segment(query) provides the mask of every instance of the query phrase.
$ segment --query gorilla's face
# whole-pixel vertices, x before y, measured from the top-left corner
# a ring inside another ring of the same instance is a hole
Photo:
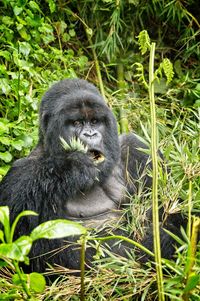
[[[106,119],[105,109],[98,105],[96,105],[92,102],[88,101],[86,102],[82,102],[78,103],[77,107],[75,108],[70,116],[66,116],[65,125],[65,129],[63,134],[66,140],[70,140],[73,136],[76,139],[80,139],[87,148],[87,154],[93,159],[96,164],[102,163],[106,158],[106,152],[103,138],[105,135],[105,124],[107,123]]]
[[[56,157],[56,155],[60,154],[64,155],[66,152],[62,146],[59,138],[62,137],[69,145],[72,138],[79,138],[88,150],[86,155],[90,157],[100,170],[107,172],[115,165],[119,158],[119,145],[116,121],[113,114],[104,101],[99,92],[94,86],[83,80],[64,80],[53,86],[45,95],[41,104],[40,121],[40,141],[47,152]]]

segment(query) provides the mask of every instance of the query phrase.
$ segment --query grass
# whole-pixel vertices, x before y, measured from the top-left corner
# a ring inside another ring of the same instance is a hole
[[[151,266],[150,262],[145,266],[141,266],[135,258],[134,253],[127,259],[117,256],[109,252],[110,258],[103,258],[97,261],[94,269],[86,273],[84,281],[85,285],[85,300],[90,301],[102,301],[106,300],[115,301],[121,300],[132,301],[142,301],[140,300],[151,301],[156,300],[157,291],[156,288],[156,272]],[[183,238],[179,240],[180,244],[174,261],[165,261],[163,265],[164,279],[164,286],[165,294],[168,296],[166,300],[175,301],[175,300],[184,301],[182,297],[185,285],[186,277],[185,268],[188,261],[188,255],[187,251],[189,243],[187,235],[183,230]],[[81,284],[81,279],[77,276],[70,275],[69,270],[60,267],[60,272],[61,276],[53,283],[47,287],[43,294],[38,294],[36,300],[47,301],[66,301],[70,300],[73,301],[80,300]],[[144,199],[143,203],[141,203],[141,195],[134,197],[129,209],[129,223],[127,231],[130,232],[137,230],[137,236],[139,240],[143,236],[145,231],[144,227],[145,215],[146,211],[150,204],[148,198]],[[175,206],[177,197],[177,190],[180,192],[185,185],[183,181],[181,183],[174,183],[173,173],[168,176],[168,186],[164,187],[165,180],[161,183],[160,190],[162,197],[162,201],[166,209],[172,213],[176,212],[180,210],[187,213],[187,198],[180,207]],[[10,282],[11,276],[10,272],[6,272],[6,275],[0,275],[0,289],[1,293],[17,288]],[[200,274],[200,251],[198,247],[193,269],[194,274]],[[198,301],[200,288],[200,284],[196,284],[198,285],[192,290],[191,295],[188,300],[194,301]],[[169,204],[169,197],[174,197],[172,204]],[[20,291],[18,297],[14,300],[21,300]],[[193,209],[198,209],[192,201]],[[172,189],[165,195],[169,187]],[[193,192],[195,196],[194,186],[193,186]],[[173,144],[173,139],[170,143]]]

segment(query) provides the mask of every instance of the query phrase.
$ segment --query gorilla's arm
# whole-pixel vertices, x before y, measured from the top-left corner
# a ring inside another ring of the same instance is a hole
[[[32,217],[26,219],[31,220],[27,226],[29,231],[39,223],[47,220],[64,217],[65,213],[65,205],[67,200],[82,192],[89,190],[94,185],[98,177],[98,172],[89,157],[78,151],[69,153],[65,156],[56,157],[56,158],[41,156],[37,159],[33,157],[18,160],[9,171],[0,184],[0,205],[8,205],[11,209],[11,220],[23,210],[32,210],[37,212],[40,214],[38,218]],[[23,229],[19,229],[19,233],[28,230],[23,226]]]

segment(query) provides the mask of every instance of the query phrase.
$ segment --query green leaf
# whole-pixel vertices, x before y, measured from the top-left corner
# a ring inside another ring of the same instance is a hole
[[[192,290],[200,283],[200,275],[198,275],[194,273],[190,274],[188,278],[187,283],[184,289],[184,293],[190,292]]]
[[[51,13],[55,12],[56,6],[56,4],[54,0],[48,0],[48,2]]]
[[[33,242],[31,237],[27,236],[22,236],[20,237],[15,241],[11,244],[15,244],[20,251],[23,256],[27,255],[29,253],[32,246],[32,242]]]
[[[10,167],[9,165],[3,165],[5,166],[0,166],[0,175],[4,176],[8,171]]]
[[[197,107],[195,108],[200,107],[200,99],[197,99],[194,104],[194,107]]]
[[[18,274],[14,274],[12,277],[12,280],[13,284],[20,285],[21,285],[22,281],[23,279],[23,281],[27,282],[28,278],[28,275],[23,273],[20,274],[21,278],[20,278]],[[20,279],[22,278],[22,280]]]
[[[26,255],[29,253],[32,246],[32,239],[28,236],[21,236],[20,238],[15,241],[16,242],[6,244],[4,243],[0,245],[0,257],[7,258],[23,262],[24,261],[26,260]]]
[[[22,18],[21,19],[18,15],[17,17],[17,21],[18,21],[20,25],[18,26],[22,25],[22,28],[24,24],[26,26],[27,25],[26,21]]]
[[[137,80],[139,81],[144,85],[146,89],[148,89],[148,85],[145,79],[144,72],[144,68],[142,64],[140,63],[135,63],[132,65],[136,67],[136,69],[137,73],[133,76],[139,79]]]
[[[38,4],[34,1],[29,1],[28,3],[30,7],[34,10],[41,12],[41,10]]]
[[[63,148],[67,151],[77,151],[75,150],[85,153],[87,153],[88,149],[79,138],[74,137],[73,136],[70,140],[69,144],[66,142],[64,138],[60,137],[59,137]]]
[[[15,15],[17,16],[23,11],[23,7],[19,7],[15,6],[13,10]]]
[[[4,78],[0,78],[0,84],[1,90],[3,94],[8,95],[10,93],[11,89],[11,87],[10,87],[8,79]]]
[[[7,206],[1,206],[0,209],[0,221],[3,225],[5,227],[9,226],[9,207]]]
[[[8,16],[3,16],[1,20],[2,20],[2,24],[3,23],[6,25],[10,25],[14,24],[14,22],[13,18],[12,18]]]
[[[9,146],[11,142],[11,139],[7,137],[0,137],[0,144],[1,142],[4,146],[5,145]]]
[[[28,148],[28,147],[32,146],[33,142],[33,138],[31,136],[27,135],[23,134],[25,135],[23,135],[19,138],[21,138],[21,141],[22,139],[24,143],[24,147]]]
[[[30,287],[34,292],[38,293],[42,293],[44,291],[46,284],[46,282],[44,276],[38,273],[34,272],[30,274]]]
[[[67,24],[63,21],[58,21],[60,22],[56,22],[55,24],[59,35],[63,35],[64,34],[67,27]]]
[[[160,78],[158,77],[162,77],[162,71],[163,71],[167,79],[167,84],[169,84],[172,80],[174,75],[173,66],[169,59],[167,58],[165,58],[160,64],[158,69],[155,72],[155,77]]]
[[[11,143],[13,147],[14,148],[19,151],[21,151],[24,145],[24,142],[21,140],[13,140],[15,141],[11,141],[13,142]]]
[[[3,57],[8,61],[10,61],[11,57],[11,55],[9,51],[5,51],[1,50],[0,52],[0,56]]]
[[[0,152],[0,159],[7,163],[11,161],[12,159],[12,155],[7,151],[5,152]]]
[[[29,35],[24,27],[22,27],[20,28],[19,26],[18,31],[20,35],[24,40],[29,41],[31,38],[31,36]]]
[[[92,37],[93,33],[93,30],[91,28],[87,27],[86,30],[86,31],[88,35],[88,36]]]
[[[0,232],[0,241],[4,242],[4,233],[1,229]]]
[[[138,38],[139,48],[142,54],[142,55],[146,53],[148,49],[149,51],[150,47],[150,39],[147,31],[145,30],[144,30],[140,32],[138,36]]]
[[[85,56],[80,56],[78,60],[78,64],[81,68],[85,67],[85,66],[88,62],[88,58]]]
[[[9,133],[9,128],[8,124],[4,123],[5,122],[0,121],[0,135],[4,134],[5,132],[6,134]],[[1,81],[0,83],[1,85]]]
[[[40,32],[47,34],[48,33],[53,33],[53,28],[50,24],[46,23],[43,23],[41,27],[38,28]]]
[[[85,228],[81,225],[75,222],[66,220],[58,219],[59,220],[54,220],[46,222],[43,223],[34,229],[30,235],[33,240],[33,241],[42,238],[53,239],[65,237],[73,235],[78,235],[85,234],[86,232],[86,228]]]
[[[75,37],[76,33],[74,29],[70,29],[69,31],[69,35],[72,37]]]
[[[28,56],[31,50],[31,45],[27,42],[19,42],[19,52],[23,54],[24,56]]]

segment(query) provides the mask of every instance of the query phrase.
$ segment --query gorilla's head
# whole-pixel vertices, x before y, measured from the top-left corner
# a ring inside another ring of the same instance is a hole
[[[60,137],[64,138],[67,143],[70,143],[71,138],[80,139],[83,144],[88,147],[88,155],[93,157],[97,164],[99,169],[110,170],[115,165],[119,158],[119,145],[116,120],[113,114],[107,105],[96,87],[84,80],[78,79],[66,79],[55,84],[47,91],[42,100],[40,110],[40,138],[39,145],[42,146],[45,152],[56,158],[57,155],[66,155],[67,152],[63,148],[61,144]]]

